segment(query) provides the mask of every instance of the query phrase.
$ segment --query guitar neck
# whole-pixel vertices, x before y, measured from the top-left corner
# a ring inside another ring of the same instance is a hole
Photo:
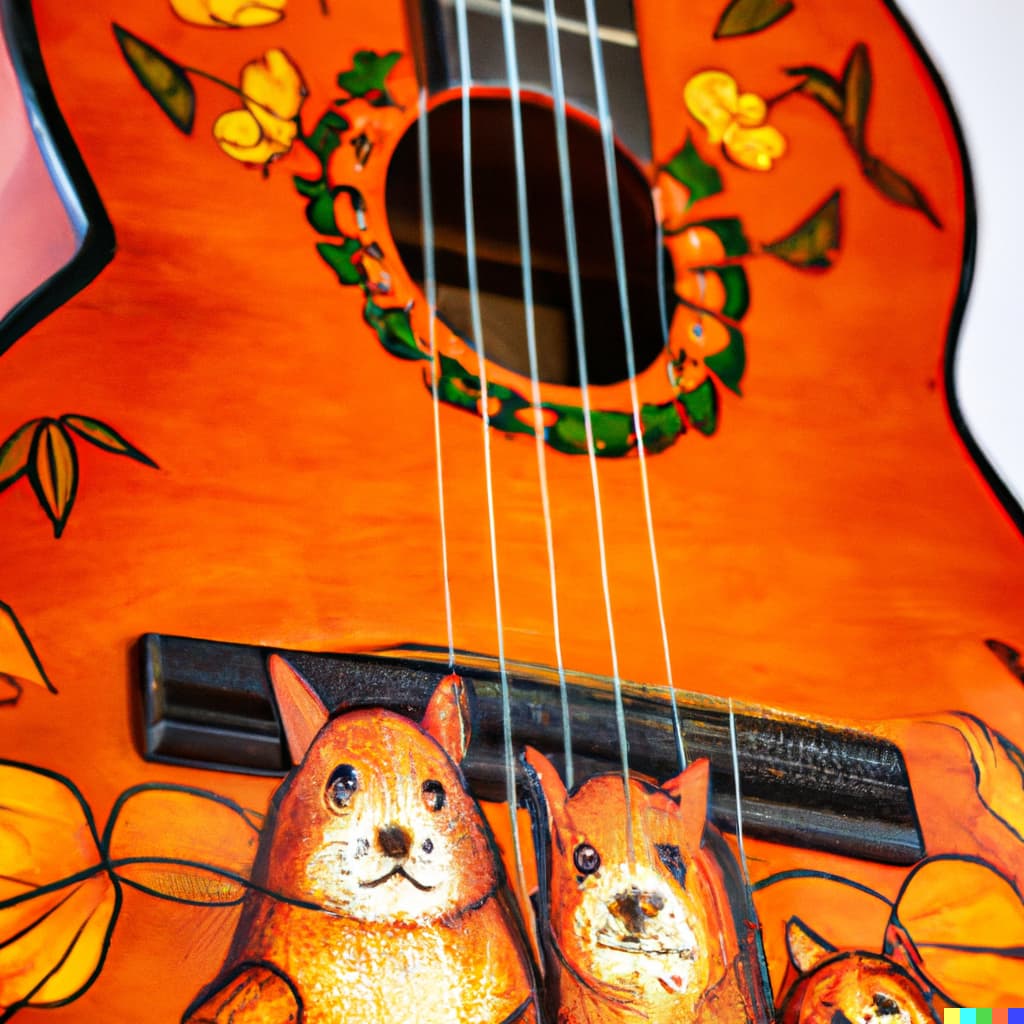
[[[650,161],[652,151],[646,93],[631,0],[603,0],[597,4],[597,34],[603,47],[612,119],[621,140],[641,161]],[[455,0],[424,0],[420,7],[423,77],[431,92],[442,92],[460,84],[464,75],[459,56],[458,26]],[[560,4],[556,23],[567,101],[585,112],[596,112],[597,105],[586,10],[582,0]],[[468,77],[476,85],[504,86],[508,84],[507,61],[500,0],[468,0],[465,4],[470,70]],[[549,95],[552,91],[544,0],[518,0],[511,5],[515,34],[515,53],[522,87]]]

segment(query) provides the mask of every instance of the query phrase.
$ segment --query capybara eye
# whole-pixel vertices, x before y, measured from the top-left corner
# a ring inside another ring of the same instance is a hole
[[[585,843],[581,843],[575,849],[573,855],[573,861],[575,866],[580,873],[586,875],[592,874],[600,868],[601,861],[600,856],[594,847]]]
[[[443,785],[438,780],[427,780],[422,787],[422,794],[424,803],[429,810],[436,812],[441,810],[446,805],[446,794]]]
[[[347,807],[358,787],[358,778],[355,768],[349,764],[342,764],[335,768],[330,777],[326,789],[326,795],[329,805],[336,810],[341,810]]]
[[[899,1006],[895,1000],[888,996],[880,993],[876,993],[873,998],[874,1005],[879,1015],[882,1016],[899,1015],[901,1011]]]

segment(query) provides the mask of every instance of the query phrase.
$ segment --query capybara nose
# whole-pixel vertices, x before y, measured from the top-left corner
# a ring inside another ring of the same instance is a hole
[[[379,849],[387,856],[394,858],[401,858],[407,856],[411,843],[411,837],[408,831],[401,826],[392,824],[378,829],[377,842]]]
[[[647,920],[657,915],[664,905],[664,899],[660,894],[633,889],[627,892],[617,894],[609,906],[611,914],[622,922],[631,933],[638,934],[643,932]]]

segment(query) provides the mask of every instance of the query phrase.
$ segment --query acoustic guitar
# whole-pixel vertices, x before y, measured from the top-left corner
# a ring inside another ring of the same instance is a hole
[[[1024,990],[1024,700],[1021,693],[1021,512],[969,437],[952,395],[951,364],[970,283],[976,227],[968,158],[948,95],[910,28],[888,0],[431,0],[354,5],[334,0],[113,0],[77,5],[3,2],[4,222],[11,238],[0,287],[0,1021],[433,1022],[940,1021],[947,1006],[1011,1006]]]

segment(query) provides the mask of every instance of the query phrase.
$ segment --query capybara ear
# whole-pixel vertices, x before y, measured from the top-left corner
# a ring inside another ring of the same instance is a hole
[[[293,764],[300,764],[312,742],[329,718],[328,710],[306,680],[279,654],[271,654],[268,660],[268,667],[271,683]]]
[[[532,769],[536,772],[544,797],[549,819],[548,824],[553,835],[565,832],[568,822],[566,815],[566,806],[568,799],[568,793],[561,777],[555,767],[547,757],[528,745],[525,749],[525,759]]]
[[[431,697],[420,726],[440,744],[456,764],[460,764],[468,751],[471,738],[471,716],[470,695],[466,683],[457,675],[452,673],[442,679]]]
[[[662,788],[679,802],[679,814],[681,821],[681,837],[689,850],[695,850],[700,848],[707,820],[710,795],[710,764],[708,758],[702,758],[691,763],[682,773],[666,782]]]
[[[826,958],[836,952],[836,948],[816,934],[796,916],[789,918],[786,927],[786,941],[791,963],[803,974],[807,974]]]

